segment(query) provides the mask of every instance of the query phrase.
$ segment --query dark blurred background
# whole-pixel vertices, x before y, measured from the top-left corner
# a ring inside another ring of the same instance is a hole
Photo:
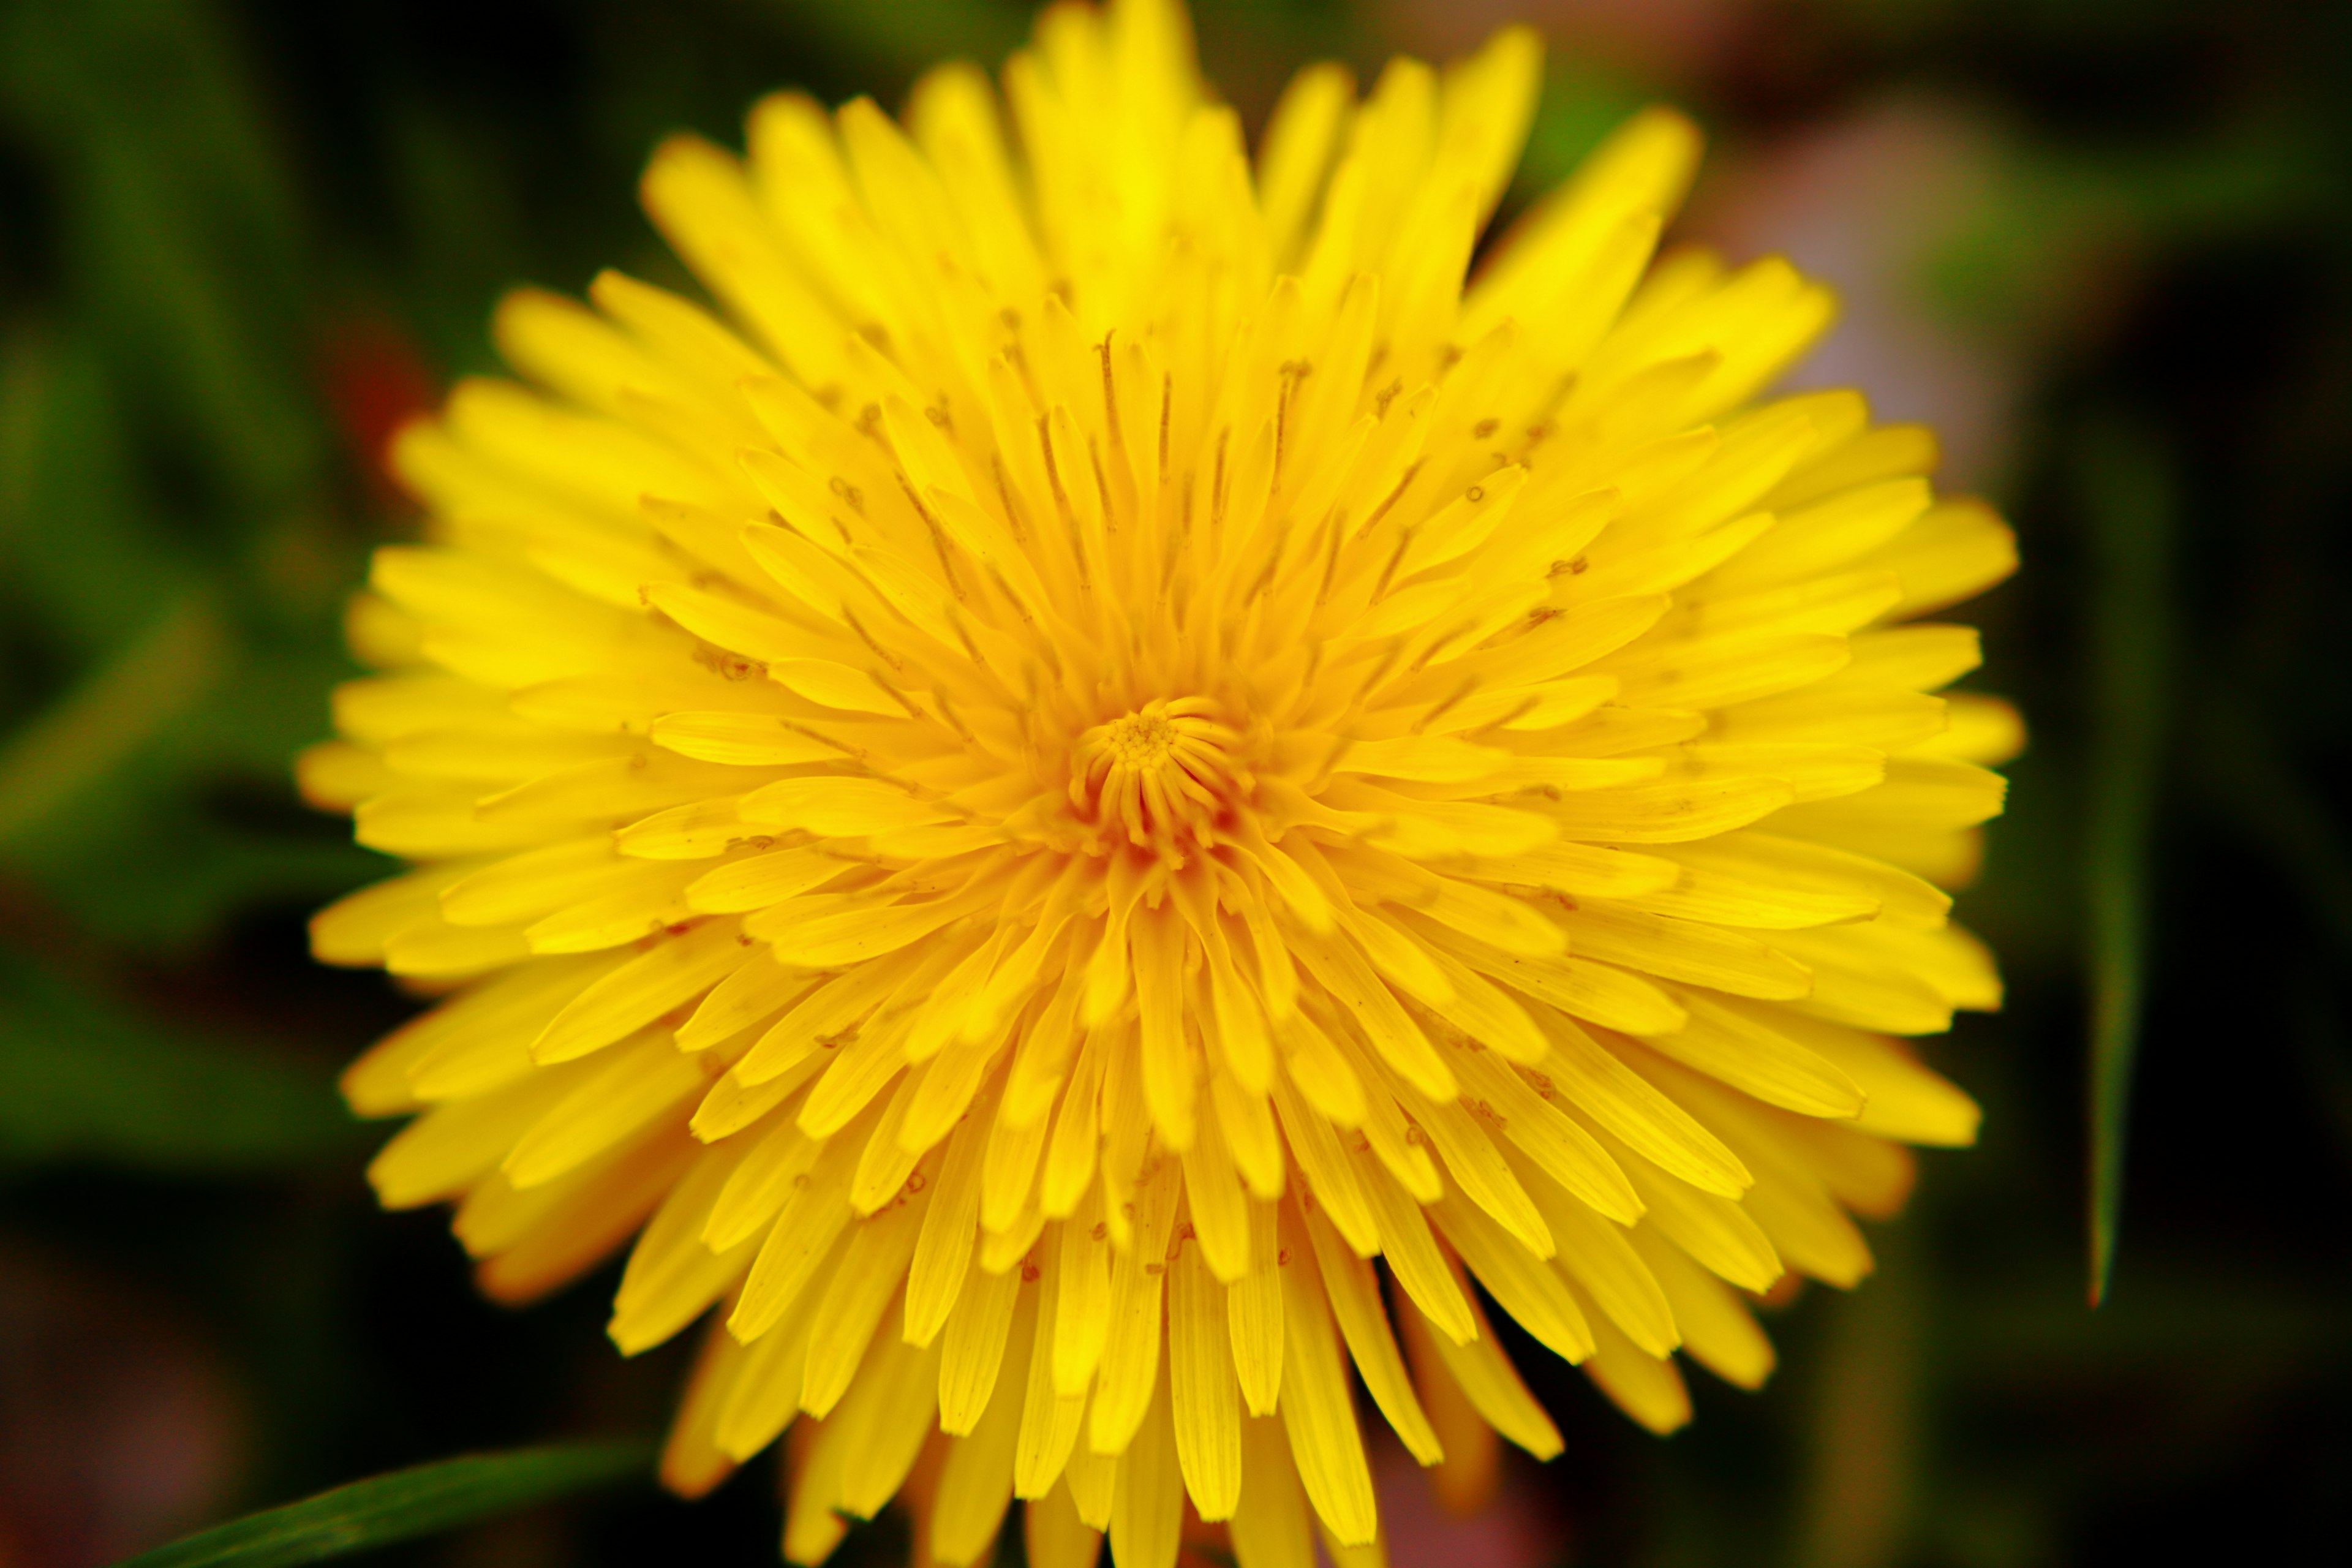
[[[1255,125],[1297,63],[1457,54],[1513,16],[1549,34],[1551,79],[1515,203],[1554,182],[1616,119],[1654,98],[1681,102],[1709,129],[1712,160],[1679,233],[1747,254],[1782,249],[1843,291],[1843,324],[1800,379],[1865,386],[1884,418],[1932,420],[1948,439],[1947,484],[1989,493],[2016,522],[2026,568],[1979,607],[1990,659],[1976,684],[2020,698],[2034,731],[1966,916],[2003,954],[2011,1006],[1930,1049],[1989,1111],[1979,1150],[1927,1156],[1921,1194],[1856,1296],[1812,1289],[1773,1316],[1785,1371],[1756,1397],[1697,1379],[1697,1423],[1661,1443],[1537,1352],[1521,1358],[1570,1439],[1552,1466],[1518,1465],[1484,1518],[1436,1516],[1404,1463],[1382,1467],[1396,1561],[1474,1568],[1597,1564],[2022,1565],[2329,1557],[2351,1536],[2352,853],[2344,807],[2352,725],[2352,5],[2207,0],[1213,0],[1198,16],[1206,71]],[[320,6],[268,0],[0,0],[0,1565],[92,1565],[218,1518],[399,1465],[473,1448],[659,1426],[682,1367],[677,1347],[624,1363],[601,1335],[611,1271],[520,1315],[482,1303],[439,1214],[380,1215],[359,1174],[382,1130],[351,1125],[331,1091],[335,1068],[410,1006],[381,977],[315,969],[303,947],[309,910],[389,868],[294,799],[287,759],[323,731],[341,605],[372,545],[414,527],[376,463],[385,433],[457,375],[488,369],[487,311],[512,281],[577,290],[604,264],[680,282],[632,201],[641,160],[681,126],[731,142],[752,99],[782,84],[896,102],[922,64],[951,53],[995,63],[1026,29],[1024,8],[984,0],[475,0]],[[381,1558],[443,1565],[772,1562],[778,1508],[765,1462],[693,1509],[641,1489],[520,1514]],[[2095,1138],[2089,1040],[2103,1027],[2116,1081],[2142,1017],[2112,1299],[2086,1310],[2085,1173],[2126,1121]],[[887,1561],[905,1539],[886,1523],[853,1538],[844,1561]]]

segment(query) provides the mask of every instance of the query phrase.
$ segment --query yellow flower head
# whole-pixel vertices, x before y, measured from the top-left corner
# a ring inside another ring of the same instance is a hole
[[[1188,1518],[1225,1522],[1244,1568],[1308,1563],[1316,1528],[1347,1563],[1379,1532],[1350,1368],[1408,1450],[1475,1495],[1501,1436],[1542,1457],[1561,1442],[1497,1345],[1490,1303],[1656,1430],[1687,1417],[1675,1352],[1751,1386],[1772,1359],[1743,1301],[1789,1269],[1849,1286],[1870,1266],[1848,1211],[1891,1212],[1911,1176],[1902,1142],[1968,1142],[1975,1108],[1894,1041],[1999,1000],[1994,971],[1931,884],[1965,876],[2016,721],[1991,701],[1927,695],[1976,663],[1970,630],[1902,623],[2004,576],[2011,536],[1980,505],[1932,500],[1925,432],[1872,426],[1853,393],[1752,401],[1827,324],[1830,299],[1785,264],[1651,253],[1697,152],[1686,121],[1654,111],[1624,127],[1464,282],[1538,92],[1538,46],[1516,29],[1446,72],[1400,60],[1362,103],[1334,67],[1297,79],[1252,162],[1233,112],[1205,95],[1173,0],[1050,10],[1003,83],[950,66],[917,87],[903,128],[862,100],[832,115],[792,94],[756,107],[744,160],[684,138],[655,155],[645,203],[719,310],[607,273],[585,307],[526,290],[501,307],[498,340],[528,384],[469,382],[397,448],[431,542],[379,552],[352,637],[381,674],[346,686],[305,784],[414,869],[319,916],[317,952],[453,994],[356,1064],[346,1090],[363,1113],[419,1112],[370,1173],[388,1205],[446,1201],[493,1296],[535,1296],[635,1237],[610,1331],[632,1353],[716,1310],[664,1464],[676,1489],[705,1489],[795,1422],[786,1552],[805,1563],[905,1490],[930,1559],[979,1562],[1018,1496],[1037,1563],[1085,1562],[1106,1528],[1125,1568],[1166,1568]]]

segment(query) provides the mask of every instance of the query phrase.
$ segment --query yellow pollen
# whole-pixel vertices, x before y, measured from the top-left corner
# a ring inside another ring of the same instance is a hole
[[[1177,733],[1170,721],[1162,714],[1133,713],[1108,725],[1103,745],[1117,763],[1141,773],[1167,763]]]
[[[1123,834],[1128,842],[1181,864],[1185,856],[1179,838],[1189,838],[1199,850],[1218,843],[1217,822],[1246,796],[1252,781],[1234,755],[1242,737],[1218,720],[1219,706],[1210,699],[1194,697],[1148,701],[1141,708],[1084,731],[1074,751],[1068,793],[1074,806],[1101,830]]]

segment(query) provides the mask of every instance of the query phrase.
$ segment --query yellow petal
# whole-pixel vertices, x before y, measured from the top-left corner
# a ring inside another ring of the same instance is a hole
[[[1282,1241],[1297,1257],[1282,1268],[1285,1328],[1281,1415],[1303,1486],[1320,1520],[1342,1543],[1369,1543],[1378,1529],[1370,1476],[1355,1415],[1352,1397],[1319,1279],[1308,1264],[1296,1220],[1286,1212]]]

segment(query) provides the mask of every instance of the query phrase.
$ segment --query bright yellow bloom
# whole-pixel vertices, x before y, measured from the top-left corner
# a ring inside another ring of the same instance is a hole
[[[746,161],[684,138],[654,157],[646,205],[723,313],[607,273],[586,308],[530,291],[503,305],[498,340],[531,386],[471,382],[398,447],[432,542],[380,552],[352,637],[382,672],[338,693],[341,741],[305,759],[308,789],[416,868],[319,916],[317,952],[456,994],[355,1065],[346,1089],[365,1114],[420,1112],[371,1170],[388,1205],[449,1201],[492,1295],[535,1296],[636,1237],[610,1331],[632,1353],[718,1310],[664,1464],[676,1489],[703,1490],[796,1419],[786,1552],[808,1563],[905,1489],[938,1562],[977,1562],[1019,1496],[1036,1563],[1085,1562],[1105,1528],[1125,1568],[1170,1564],[1188,1504],[1258,1568],[1378,1538],[1351,1368],[1407,1449],[1474,1492],[1501,1436],[1542,1457],[1561,1441],[1498,1347],[1477,1290],[1655,1430],[1687,1417],[1675,1351],[1746,1386],[1772,1363],[1743,1300],[1788,1269],[1850,1286],[1870,1265],[1848,1211],[1890,1213],[1911,1179],[1903,1142],[1967,1143],[1976,1110],[1895,1041],[1999,1000],[1989,958],[1945,916],[2018,728],[1996,702],[1926,695],[1976,664],[1972,631],[1906,623],[2006,574],[2011,535],[1981,505],[1931,499],[1926,432],[1873,426],[1853,393],[1751,401],[1827,324],[1830,299],[1785,264],[1650,253],[1697,154],[1687,122],[1655,111],[1626,126],[1463,284],[1538,92],[1538,47],[1515,30],[1445,73],[1399,61],[1361,105],[1336,68],[1298,78],[1252,164],[1232,111],[1206,98],[1171,0],[1052,11],[1004,75],[1017,157],[983,77],[949,67],[915,89],[904,131],[862,100],[832,116],[789,94],[753,110]]]

